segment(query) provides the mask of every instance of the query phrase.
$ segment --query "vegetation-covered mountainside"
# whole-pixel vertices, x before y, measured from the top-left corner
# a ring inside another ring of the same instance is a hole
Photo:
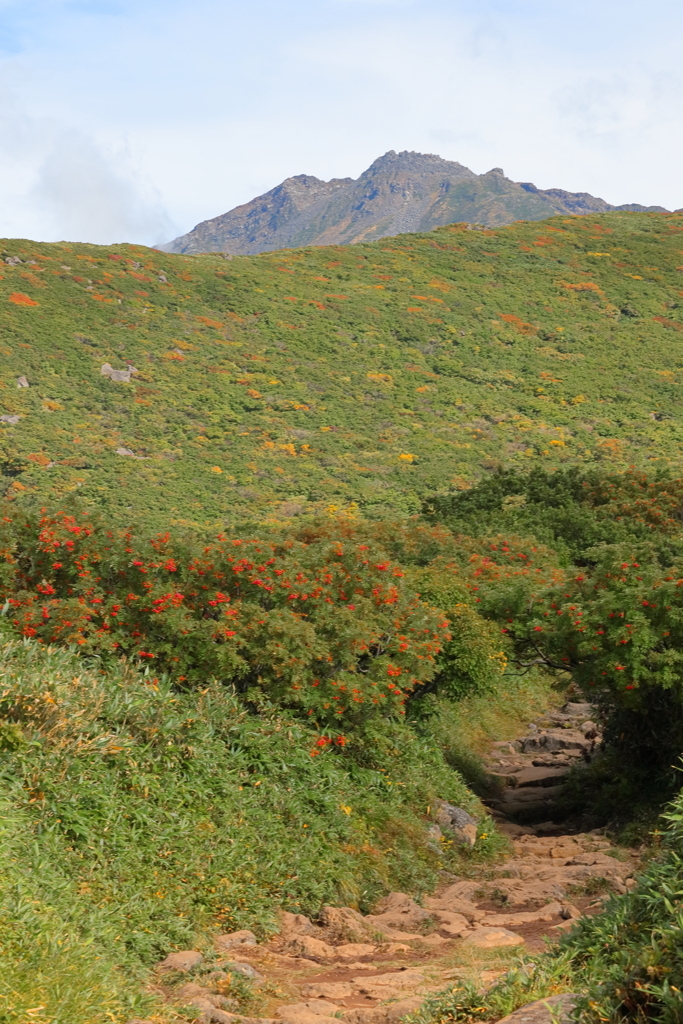
[[[193,230],[162,247],[165,251],[192,254],[221,251],[236,254],[250,254],[308,245],[358,244],[409,231],[424,231],[455,222],[479,223],[497,227],[522,219],[541,220],[557,214],[589,214],[619,210],[665,212],[661,207],[644,207],[634,203],[616,207],[587,193],[573,193],[558,189],[542,190],[530,183],[513,182],[499,167],[479,176],[457,161],[450,161],[433,154],[390,151],[379,158],[356,180],[347,178],[324,181],[309,175],[292,176],[270,191],[226,213],[198,224]]]
[[[369,244],[232,258],[166,255],[149,249],[6,241],[0,267],[1,382],[0,645],[0,773],[5,789],[0,816],[0,1022],[66,1024],[197,1019],[148,995],[151,964],[171,949],[196,943],[206,951],[216,930],[248,925],[264,935],[275,928],[278,908],[317,914],[328,900],[370,909],[390,887],[419,896],[434,888],[441,871],[470,875],[504,852],[505,841],[454,768],[483,781],[469,739],[531,718],[553,685],[589,699],[603,728],[604,753],[574,785],[599,821],[649,820],[680,784],[677,759],[683,746],[683,541],[679,380],[683,367],[683,215],[607,214],[478,231],[459,225]],[[413,1022],[492,1021],[530,997],[570,989],[583,995],[586,1020],[679,1021],[680,797],[665,850],[633,892],[570,934],[563,946],[485,993],[452,986]],[[477,815],[473,850],[432,840],[442,798]],[[227,995],[251,1010],[259,994],[227,973]]]
[[[682,441],[680,383],[683,366],[683,214],[607,214],[596,217],[565,217],[482,232],[458,225],[349,248],[318,248],[226,260],[217,256],[176,256],[138,247],[4,241],[0,274],[2,492],[32,502],[79,491],[87,504],[163,526],[175,523],[218,524],[247,518],[282,518],[356,504],[368,516],[417,511],[426,494],[463,488],[498,467],[556,467],[573,463],[615,470],[633,465],[680,466]]]

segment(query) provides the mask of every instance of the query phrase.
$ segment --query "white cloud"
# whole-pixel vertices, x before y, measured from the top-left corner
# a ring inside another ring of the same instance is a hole
[[[683,206],[682,159],[683,78],[679,53],[683,8],[673,0],[651,0],[645,18],[639,0],[341,0],[178,0],[32,0],[0,0],[12,54],[0,62],[0,77],[22,101],[0,105],[0,233],[106,241],[122,238],[150,242],[171,237],[268,189],[289,175],[305,172],[324,177],[357,175],[385,150],[415,149],[457,159],[480,172],[501,164],[512,178],[600,195],[609,201]]]
[[[106,244],[118,241],[135,240],[153,244],[164,240],[177,229],[166,212],[159,195],[148,182],[146,172],[136,167],[126,151],[105,146],[82,130],[61,123],[51,115],[33,116],[25,110],[11,89],[5,88],[0,95],[0,185],[0,236],[26,236],[44,240],[80,240]]]
[[[35,183],[26,197],[44,216],[48,232],[51,236],[75,240],[84,239],[105,244],[133,239],[155,244],[168,238],[173,226],[159,199],[148,186],[136,180],[133,173],[126,167],[127,160],[120,155],[108,154],[92,140],[75,129],[60,131],[38,170]]]

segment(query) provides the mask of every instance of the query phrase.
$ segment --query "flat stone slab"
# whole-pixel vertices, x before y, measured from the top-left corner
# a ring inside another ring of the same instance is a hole
[[[464,944],[471,945],[484,949],[490,949],[515,946],[524,945],[525,941],[523,937],[503,927],[493,927],[489,928],[483,927],[477,929],[469,936],[463,940]]]
[[[329,1001],[321,999],[314,999],[303,1002],[283,1005],[276,1012],[277,1017],[288,1018],[296,1017],[302,1014],[311,1014],[321,1017],[334,1017],[336,1013],[340,1011],[340,1006]]]
[[[341,1000],[355,995],[355,989],[353,985],[347,982],[322,982],[307,984],[302,987],[301,992],[305,999],[318,1000],[328,1000],[332,1001]]]
[[[567,774],[567,769],[562,767],[527,767],[510,774],[508,785],[519,787],[540,787],[553,786],[562,778]]]

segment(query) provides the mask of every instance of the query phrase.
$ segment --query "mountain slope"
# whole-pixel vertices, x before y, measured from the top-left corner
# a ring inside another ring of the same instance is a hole
[[[293,176],[266,194],[227,213],[197,225],[192,231],[161,247],[163,251],[192,254],[221,251],[239,255],[308,245],[355,244],[402,233],[423,231],[455,222],[479,223],[499,227],[517,220],[541,220],[557,214],[598,213],[617,209],[646,210],[641,206],[615,207],[586,193],[573,194],[559,189],[540,190],[530,183],[516,183],[507,178],[499,167],[479,176],[459,163],[430,154],[390,151],[372,164],[357,180],[346,178],[325,182],[310,175]],[[664,212],[661,207],[650,207],[649,211]]]
[[[165,526],[170,522],[221,523],[246,517],[279,518],[357,503],[368,516],[415,511],[426,494],[467,485],[498,466],[587,464],[680,466],[683,447],[683,215],[610,213],[515,224],[498,230],[469,230],[462,224],[351,247],[314,248],[244,257],[168,255],[140,247],[45,244],[18,240],[1,242],[0,291],[0,486],[19,501],[60,500],[78,492],[86,503]]]

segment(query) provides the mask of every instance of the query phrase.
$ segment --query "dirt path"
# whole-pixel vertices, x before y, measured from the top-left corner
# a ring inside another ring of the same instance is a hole
[[[572,766],[590,763],[601,740],[590,705],[572,703],[529,726],[529,734],[514,742],[493,743],[486,764],[497,794],[487,802],[499,829],[510,837],[510,855],[505,862],[481,868],[476,877],[445,878],[437,893],[419,906],[405,894],[393,893],[380,902],[374,915],[364,916],[350,908],[324,908],[319,924],[299,915],[283,914],[280,935],[260,945],[250,932],[232,933],[216,938],[217,958],[203,958],[195,952],[173,954],[159,966],[158,992],[170,1001],[194,1007],[199,1020],[221,1024],[337,1024],[340,1016],[348,1024],[388,1024],[417,1009],[426,996],[461,978],[490,984],[522,949],[541,951],[546,937],[570,928],[582,914],[597,912],[604,892],[626,892],[632,883],[635,862],[605,839],[600,830],[580,833],[557,820],[563,778]],[[236,974],[251,979],[255,995],[249,1011],[232,999]],[[440,819],[445,833],[454,809],[444,805]]]

